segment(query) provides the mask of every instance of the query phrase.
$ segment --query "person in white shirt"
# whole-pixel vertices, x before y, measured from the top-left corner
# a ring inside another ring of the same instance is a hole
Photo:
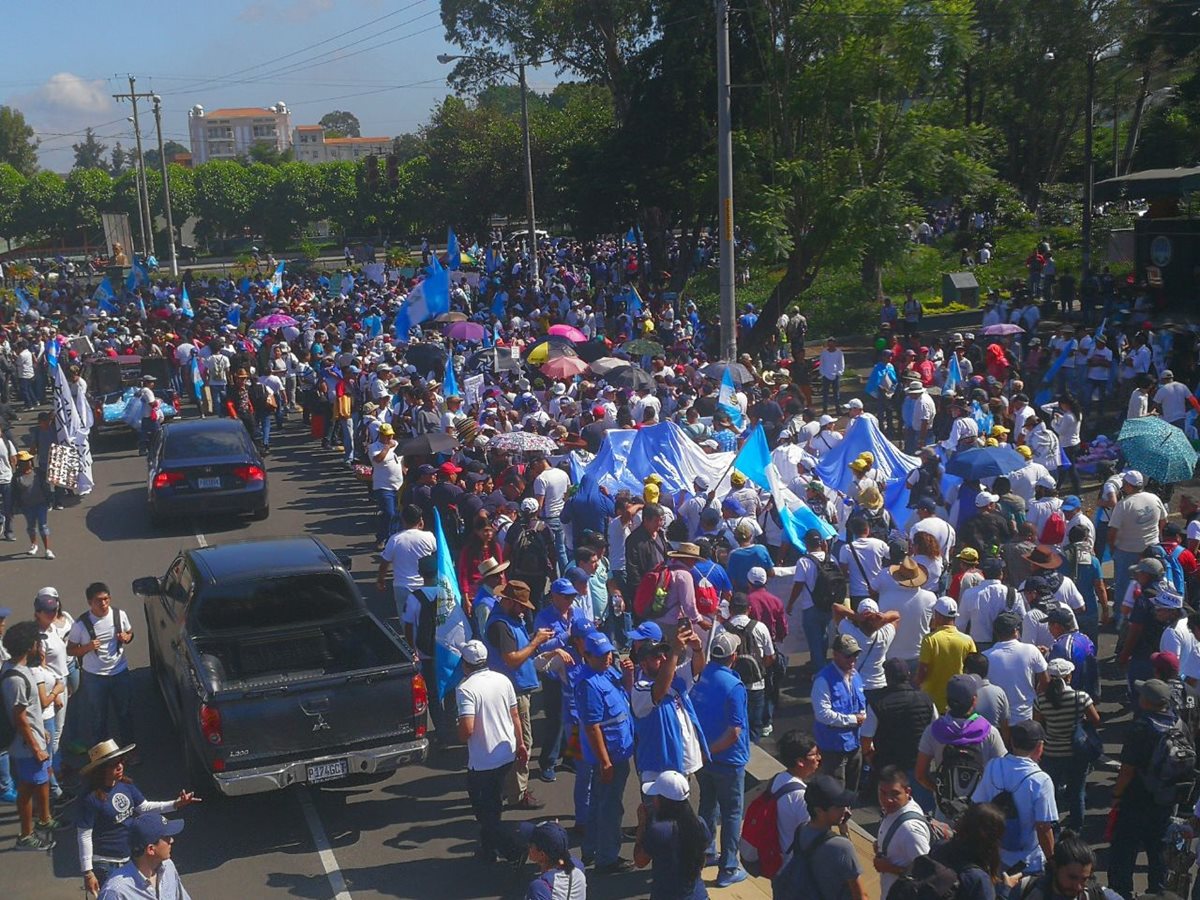
[[[1102,404],[1105,399],[1107,392],[1113,355],[1113,351],[1109,348],[1107,338],[1101,335],[1094,338],[1094,347],[1087,358],[1086,379],[1086,395],[1083,399],[1086,409],[1090,412],[1095,405]]]
[[[1095,524],[1082,508],[1082,501],[1078,495],[1070,495],[1062,500],[1061,512],[1066,520],[1064,537],[1059,549],[1065,549],[1071,542],[1069,536],[1074,527],[1079,526],[1087,532],[1086,543],[1089,550],[1095,547],[1096,532]]]
[[[793,729],[780,736],[775,756],[786,769],[773,777],[767,788],[776,798],[776,806],[778,841],[782,856],[781,865],[786,865],[790,859],[797,830],[810,819],[805,800],[806,782],[817,774],[822,754],[811,735]],[[754,862],[759,858],[758,849],[741,840],[740,853],[743,860]]]
[[[552,465],[544,459],[533,481],[533,493],[539,504],[539,518],[545,521],[554,541],[559,572],[564,572],[572,565],[566,550],[565,534],[561,518],[567,493],[571,486],[570,476],[562,469]]]
[[[922,640],[929,632],[932,612],[938,596],[923,587],[928,581],[928,572],[911,557],[905,557],[901,563],[889,566],[881,572],[877,580],[879,609],[883,613],[895,612],[899,614],[895,636],[885,655],[888,659],[897,658],[905,661],[911,673],[915,674]]]
[[[909,528],[909,540],[915,540],[916,533],[930,533],[937,542],[941,552],[943,566],[949,566],[951,553],[957,539],[956,531],[946,520],[936,515],[936,502],[931,498],[923,498],[918,501],[916,509],[917,520]]]
[[[81,742],[89,747],[110,736],[116,738],[121,746],[132,743],[134,736],[132,709],[132,678],[124,650],[134,637],[131,622],[125,611],[114,608],[108,585],[95,581],[84,589],[89,611],[73,624],[67,639],[67,654],[80,660],[82,672],[82,692],[74,714],[82,717],[78,734]],[[110,703],[115,713],[115,728],[108,722]]]
[[[1137,379],[1135,386],[1129,397],[1126,414],[1126,419],[1132,419],[1144,417],[1150,415],[1150,402],[1149,391],[1152,381],[1148,375],[1140,375]]]
[[[874,593],[876,580],[888,558],[888,545],[883,541],[869,536],[869,523],[862,516],[856,516],[849,521],[850,542],[839,551],[838,561],[847,577],[849,593],[852,605],[856,607],[858,602]]]
[[[880,823],[875,848],[874,867],[880,878],[880,896],[885,898],[899,877],[909,872],[916,858],[930,852],[932,835],[924,810],[913,798],[912,787],[905,772],[896,766],[886,766],[880,771],[878,781],[878,800],[883,817]]]
[[[830,404],[830,394],[835,409],[840,406],[840,381],[845,369],[845,361],[843,352],[839,349],[835,338],[829,337],[824,348],[819,355],[818,368],[822,383],[822,412],[828,413]]]
[[[494,863],[498,855],[514,861],[520,852],[514,839],[501,825],[502,791],[506,776],[514,762],[525,763],[528,758],[528,738],[523,733],[516,695],[511,680],[503,674],[488,669],[488,651],[482,641],[470,640],[459,647],[464,677],[456,689],[458,717],[457,730],[459,739],[466,743],[468,752],[468,793],[476,819],[480,824],[480,844],[475,857]]]
[[[1020,642],[1017,637],[1022,625],[1022,619],[1014,612],[1004,612],[993,622],[993,636],[995,643],[985,653],[989,661],[989,681],[1004,690],[1010,700],[1009,725],[1032,718],[1034,701],[1048,680],[1046,659],[1035,646]]]
[[[1163,420],[1182,429],[1192,395],[1186,386],[1176,381],[1171,370],[1163,370],[1159,378],[1160,384],[1154,396],[1154,403],[1160,410]]]
[[[1051,473],[1046,467],[1032,460],[1032,451],[1029,447],[1022,445],[1017,448],[1018,452],[1028,460],[1024,466],[1010,473],[1009,479],[1012,492],[1023,499],[1029,504],[1034,498],[1037,483],[1046,479],[1053,480]]]
[[[18,451],[14,443],[0,432],[0,529],[3,533],[3,539],[9,541],[13,539],[13,515],[12,482],[17,467],[17,455]]]
[[[863,650],[856,661],[856,668],[863,683],[864,693],[869,703],[873,695],[887,687],[884,666],[891,645],[896,635],[896,623],[900,618],[899,613],[893,610],[885,614],[880,612],[878,604],[869,597],[859,602],[857,610],[853,611],[843,604],[836,604],[832,610],[838,633],[851,635]]]
[[[436,553],[436,539],[432,532],[425,530],[425,525],[420,507],[409,503],[401,512],[402,530],[388,538],[380,557],[376,586],[381,593],[386,591],[388,573],[391,569],[393,598],[396,606],[398,618],[404,623],[408,618],[408,599],[412,591],[425,583],[419,569],[420,559]]]
[[[1053,478],[1049,476],[1039,479],[1035,488],[1035,498],[1028,503],[1026,521],[1033,525],[1036,534],[1040,540],[1045,524],[1054,513],[1061,510],[1062,500],[1055,496],[1057,488]]]
[[[381,551],[389,537],[400,530],[401,521],[398,512],[398,492],[403,485],[404,471],[400,456],[396,452],[398,444],[393,427],[388,423],[378,425],[377,440],[368,446],[368,454],[372,463],[372,489],[379,512],[376,534],[377,549]]]
[[[985,580],[962,591],[957,626],[964,633],[969,635],[981,651],[993,643],[993,624],[998,616],[1005,611],[1012,611],[1024,616],[1025,608],[1023,599],[1012,585],[1005,584],[1003,580],[1003,561],[995,556],[982,559],[980,566]]]
[[[834,429],[836,421],[833,417],[824,413],[816,422],[817,430],[806,446],[807,451],[818,460],[824,455],[835,449],[845,437]]]

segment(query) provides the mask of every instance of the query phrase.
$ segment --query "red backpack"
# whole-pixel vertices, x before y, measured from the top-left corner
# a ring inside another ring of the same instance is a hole
[[[775,791],[769,789],[759,794],[750,804],[744,816],[741,837],[744,842],[756,849],[758,854],[757,871],[752,873],[764,878],[773,878],[782,867],[783,855],[779,840],[778,825],[778,802],[781,797],[803,789],[804,785],[794,780],[790,780]]]
[[[661,562],[643,576],[636,589],[633,602],[633,613],[640,619],[656,618],[662,615],[666,607],[666,596],[672,575],[665,562]]]
[[[1046,521],[1039,536],[1039,542],[1057,547],[1064,541],[1066,534],[1066,521],[1061,511],[1055,510]]]
[[[714,616],[719,607],[720,599],[719,592],[706,575],[695,576],[695,598],[697,611],[700,615],[708,617]]]

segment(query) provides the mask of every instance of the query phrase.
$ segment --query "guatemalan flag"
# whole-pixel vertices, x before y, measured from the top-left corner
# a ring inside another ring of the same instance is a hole
[[[286,265],[286,261],[280,260],[268,286],[269,291],[273,296],[277,296],[280,292],[282,288],[282,280]]]
[[[827,540],[835,535],[836,531],[830,523],[818,517],[805,504],[798,502],[788,503],[789,492],[785,490],[778,468],[772,460],[763,428],[760,423],[750,434],[734,460],[734,467],[753,483],[770,492],[786,536],[792,544],[803,552],[806,547],[803,537],[808,530],[815,529]]]
[[[437,697],[441,699],[452,689],[461,677],[461,646],[470,638],[468,621],[465,613],[454,561],[445,536],[439,512],[434,509],[434,528],[438,566],[439,597],[435,620],[435,664]]]
[[[398,340],[407,341],[410,327],[449,312],[449,274],[440,264],[435,256],[431,256],[428,275],[412,289],[398,311],[395,320]]]
[[[745,424],[744,417],[735,399],[736,390],[730,370],[727,366],[722,375],[718,399],[718,404],[730,417],[734,425],[740,430]]]
[[[117,314],[119,311],[114,301],[115,295],[110,280],[106,276],[97,287],[93,295],[93,299],[97,302],[99,309],[109,314]]]
[[[181,295],[181,312],[183,316],[190,319],[194,317],[194,312],[187,289],[186,285],[183,285]]]

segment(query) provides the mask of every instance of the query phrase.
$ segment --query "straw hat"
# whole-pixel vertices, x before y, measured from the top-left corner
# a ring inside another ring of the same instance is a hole
[[[676,550],[668,551],[666,555],[671,558],[699,560],[703,558],[699,548],[695,543],[685,542],[681,542]]]
[[[859,499],[862,506],[871,511],[877,511],[883,507],[884,503],[883,496],[877,487],[872,486],[865,489],[861,492]]]
[[[81,768],[80,775],[86,775],[99,766],[114,761],[136,749],[136,744],[131,744],[121,748],[115,740],[109,739],[96,744],[88,750],[89,762]]]
[[[900,586],[914,588],[922,587],[928,580],[928,573],[925,567],[917,562],[910,556],[906,556],[900,564],[891,566],[888,569],[893,578]]]
[[[478,571],[482,578],[487,578],[505,571],[511,566],[509,561],[500,562],[493,557],[489,557],[481,562],[478,566]]]

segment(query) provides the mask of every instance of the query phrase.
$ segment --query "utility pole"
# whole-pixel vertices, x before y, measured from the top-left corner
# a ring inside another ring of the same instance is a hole
[[[161,125],[161,98],[157,95],[153,95],[153,104],[162,179],[167,232],[172,276],[177,278],[179,274],[174,233],[169,178],[168,163],[165,156]]]
[[[139,177],[139,218],[141,226],[143,247],[143,260],[153,253],[153,221],[150,214],[148,194],[148,185],[146,178],[137,103],[138,99],[151,99],[154,95],[150,93],[137,93],[135,86],[136,78],[132,75],[128,75],[130,90],[128,94],[113,94],[114,100],[131,100],[133,113],[132,118],[134,127],[137,159],[137,170]]]
[[[733,211],[730,66],[729,53],[729,11],[728,0],[716,0],[717,49],[718,125],[719,233],[720,340],[721,357],[732,362],[737,357],[734,239]]]
[[[1082,277],[1086,278],[1091,274],[1091,267],[1095,169],[1093,156],[1094,140],[1094,113],[1097,52],[1092,49],[1087,57],[1086,80],[1084,150],[1085,178],[1085,191],[1082,214],[1082,240],[1083,244],[1081,253]]]
[[[519,74],[521,105],[521,114],[525,163],[525,183],[530,253],[530,271],[532,278],[531,284],[536,292],[539,282],[539,264],[537,256],[537,246],[532,158],[527,96],[527,85],[524,62],[519,64]]]

